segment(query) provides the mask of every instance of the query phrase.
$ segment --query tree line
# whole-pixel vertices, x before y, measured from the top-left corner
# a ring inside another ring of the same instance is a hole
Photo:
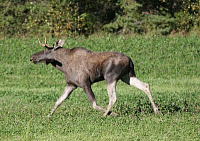
[[[1,36],[16,36],[46,34],[54,36],[76,36],[82,34],[86,36],[100,31],[119,34],[146,34],[150,33],[162,35],[166,35],[176,33],[186,33],[192,30],[199,30],[200,26],[200,0],[135,0],[45,0],[41,1],[37,0],[0,0],[0,24]]]

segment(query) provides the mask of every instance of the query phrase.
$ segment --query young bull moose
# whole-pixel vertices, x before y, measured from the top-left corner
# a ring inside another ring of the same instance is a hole
[[[61,71],[65,74],[67,84],[63,94],[61,96],[57,101],[49,116],[53,115],[53,114],[57,108],[71,93],[74,90],[78,87],[81,87],[84,91],[89,99],[91,104],[94,109],[104,111],[104,116],[111,114],[117,116],[118,114],[110,111],[112,107],[117,100],[116,95],[116,85],[119,80],[123,80],[122,81],[143,91],[146,93],[152,105],[154,112],[157,113],[159,112],[154,102],[151,94],[150,89],[148,84],[144,83],[137,79],[134,70],[134,66],[130,58],[123,54],[118,52],[93,52],[84,48],[80,47],[76,47],[71,49],[62,48],[64,44],[64,40],[59,40],[51,47],[47,45],[46,36],[45,38],[45,42],[43,45],[38,38],[38,40],[41,46],[45,47],[45,50],[34,54],[31,56],[30,60],[34,63],[42,62],[48,64],[52,64],[57,69]],[[106,110],[102,107],[98,106],[93,92],[91,86],[93,83],[104,80],[105,80],[107,85],[107,90],[109,98],[109,103]]]

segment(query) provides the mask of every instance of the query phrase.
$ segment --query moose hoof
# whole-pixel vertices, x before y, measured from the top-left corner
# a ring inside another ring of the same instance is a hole
[[[119,115],[119,114],[111,111],[107,113],[103,113],[105,114],[102,116],[106,117],[108,115],[114,116],[118,117]]]
[[[154,111],[155,114],[160,115],[162,114],[158,109]]]
[[[49,114],[47,117],[49,120],[52,116],[52,114]]]
[[[112,116],[119,117],[119,114],[114,112],[111,112],[110,116],[111,115]]]

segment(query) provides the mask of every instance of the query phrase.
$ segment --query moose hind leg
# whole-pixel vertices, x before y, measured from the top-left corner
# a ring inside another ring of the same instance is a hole
[[[109,103],[107,107],[107,109],[104,114],[103,116],[107,116],[109,114],[110,110],[116,102],[117,101],[116,94],[116,85],[117,81],[114,81],[114,82],[107,84],[107,88],[109,99]],[[111,115],[118,116],[118,114],[113,112],[111,112]]]
[[[147,95],[150,101],[152,106],[155,113],[159,113],[158,109],[155,104],[151,94],[149,84],[141,82],[140,80],[135,77],[130,77],[130,83],[129,81],[130,85],[131,85],[145,92]]]

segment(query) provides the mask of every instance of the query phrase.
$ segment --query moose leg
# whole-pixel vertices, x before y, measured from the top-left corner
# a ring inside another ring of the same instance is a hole
[[[152,106],[155,113],[160,113],[158,110],[158,109],[155,104],[151,94],[149,84],[141,82],[140,80],[135,77],[130,77],[130,79],[127,75],[126,77],[122,78],[122,81],[135,87],[145,92],[148,97],[150,101]]]
[[[94,109],[99,110],[105,111],[105,109],[101,108],[103,107],[98,106],[93,92],[90,85],[89,86],[85,86],[83,89],[85,92],[90,101],[91,104]]]
[[[109,99],[109,103],[107,107],[107,109],[104,114],[103,116],[107,116],[110,111],[110,110],[117,100],[116,95],[116,85],[117,81],[114,81],[114,82],[107,84],[107,88]],[[118,114],[113,112],[111,112],[111,115],[118,116]]]
[[[62,94],[55,104],[54,108],[52,109],[50,115],[47,116],[49,117],[53,115],[55,111],[58,107],[71,93],[75,88],[76,90],[76,87],[72,85],[70,85],[66,86],[66,87],[63,94]]]
[[[147,95],[150,101],[152,106],[155,113],[158,113],[158,109],[155,104],[152,97],[150,90],[149,84],[145,83],[142,82],[135,77],[130,77],[130,85],[131,85],[145,92]]]

